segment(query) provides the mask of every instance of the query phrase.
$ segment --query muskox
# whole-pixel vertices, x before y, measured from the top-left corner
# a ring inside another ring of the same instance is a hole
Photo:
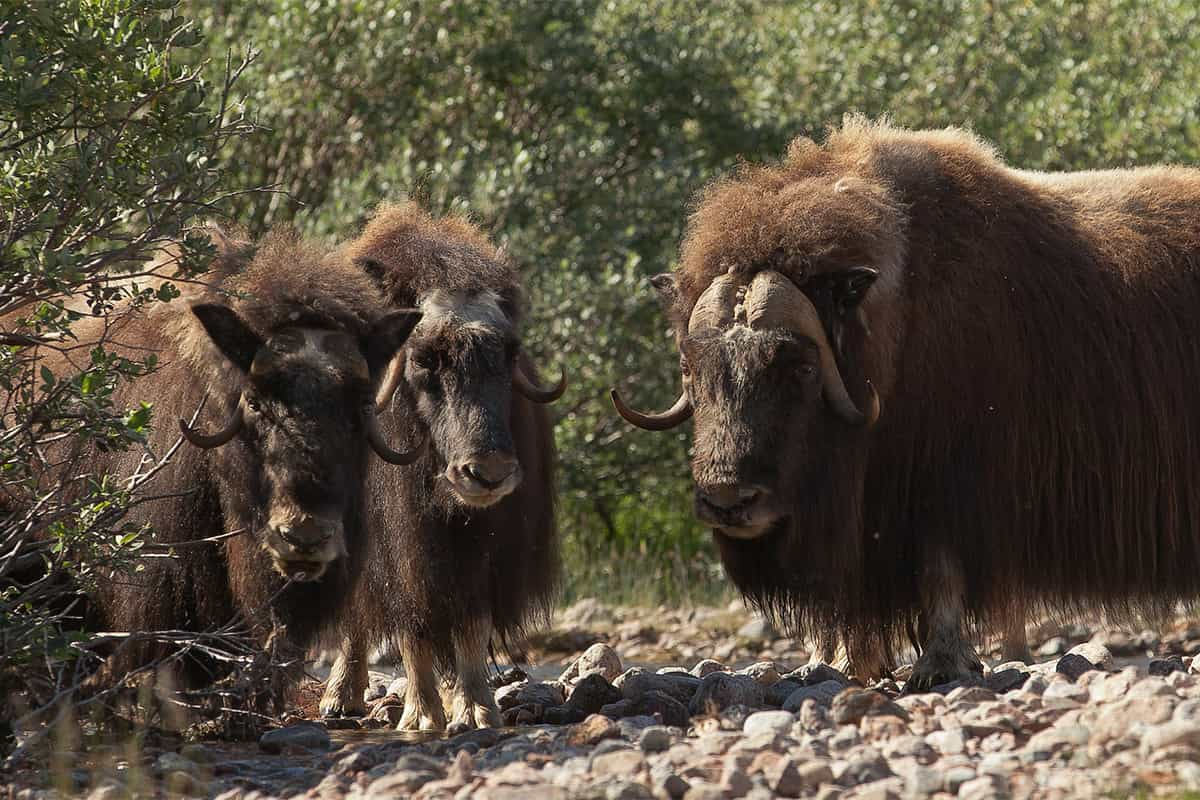
[[[417,306],[424,315],[395,362],[380,394],[382,428],[398,441],[430,443],[423,458],[403,473],[371,468],[368,480],[372,532],[369,567],[358,577],[344,626],[345,640],[321,704],[322,713],[333,715],[361,712],[367,680],[367,648],[385,640],[397,646],[409,677],[400,729],[439,729],[447,726],[435,669],[451,681],[451,728],[497,726],[501,719],[487,680],[487,658],[493,641],[506,648],[529,624],[546,619],[560,576],[554,513],[552,431],[543,406],[563,394],[565,377],[549,388],[540,386],[529,357],[520,350],[521,284],[516,267],[471,224],[455,217],[436,219],[415,204],[381,206],[356,240],[346,245],[346,256],[376,280],[395,307]]]
[[[191,444],[179,448],[151,485],[154,498],[131,507],[125,521],[152,526],[158,543],[177,546],[176,558],[139,559],[139,569],[100,583],[88,624],[106,631],[204,631],[224,626],[240,615],[263,642],[278,622],[287,634],[275,643],[299,655],[329,625],[337,605],[330,601],[348,590],[350,577],[361,565],[365,535],[362,487],[373,449],[392,471],[417,457],[391,448],[382,437],[373,400],[385,367],[420,318],[419,312],[393,309],[362,271],[283,231],[254,246],[216,234],[219,250],[207,287],[145,313],[115,315],[119,326],[105,331],[114,353],[159,355],[158,370],[118,390],[117,406],[152,402],[157,423],[147,445],[162,456],[181,435]],[[130,476],[139,468],[141,450],[124,452],[83,449],[72,457],[96,475]],[[113,679],[164,654],[165,646],[124,648],[105,670]],[[192,660],[179,676],[192,687],[210,681],[209,664]],[[75,331],[82,342],[98,339],[107,322],[96,318],[79,323]],[[42,363],[54,372],[74,371],[64,354],[49,354]]]
[[[966,635],[979,625],[1020,631],[1025,609],[1055,612],[1156,610],[1200,590],[1200,289],[1200,170],[1162,167],[1055,175],[1007,168],[988,145],[962,130],[908,131],[851,117],[822,144],[800,138],[779,165],[747,167],[704,191],[691,218],[676,272],[655,279],[676,331],[685,391],[666,414],[638,414],[614,397],[623,416],[638,426],[661,429],[695,416],[693,471],[696,515],[711,526],[728,575],[753,602],[807,634],[845,637],[857,673],[880,673],[890,645],[910,629],[922,648],[911,682],[919,688],[978,673],[982,667]]]

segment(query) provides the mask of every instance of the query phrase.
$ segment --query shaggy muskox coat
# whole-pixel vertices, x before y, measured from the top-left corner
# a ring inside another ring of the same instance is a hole
[[[497,392],[512,392],[507,423],[524,478],[514,491],[488,507],[471,507],[457,501],[446,487],[443,433],[429,428],[412,385],[404,379],[383,415],[385,431],[396,441],[430,440],[426,457],[402,473],[371,468],[368,484],[372,535],[367,569],[358,576],[345,624],[347,635],[359,642],[391,641],[405,653],[403,641],[424,643],[445,677],[452,677],[469,662],[487,656],[465,642],[474,636],[485,648],[490,638],[507,647],[531,624],[546,622],[561,574],[554,509],[552,429],[544,408],[502,384],[492,387]],[[490,298],[504,315],[498,326],[514,336],[520,325],[522,298],[520,279],[515,266],[472,224],[454,217],[435,219],[415,204],[381,206],[357,240],[346,246],[348,256],[374,277],[395,307],[414,305],[427,310],[410,343],[434,344],[471,334],[471,326],[451,317],[440,323],[438,305],[429,298]],[[345,694],[345,711],[360,703],[364,666]],[[461,420],[458,432],[489,439],[468,420]],[[474,396],[465,412],[472,414],[494,398]],[[533,375],[533,368],[525,354],[518,354],[518,367]],[[468,373],[483,364],[459,363],[454,369]],[[394,368],[411,371],[403,352]],[[420,667],[406,663],[410,673]]]
[[[240,614],[261,643],[279,622],[287,633],[276,641],[282,655],[297,656],[331,623],[337,606],[330,600],[345,592],[363,557],[361,476],[370,452],[354,419],[330,415],[317,432],[293,419],[276,419],[277,434],[293,440],[314,435],[338,438],[345,473],[360,479],[347,481],[343,523],[346,552],[318,581],[284,584],[262,542],[269,492],[250,437],[277,435],[249,426],[229,443],[209,450],[183,443],[145,492],[157,498],[136,504],[125,517],[126,523],[153,527],[155,544],[177,545],[176,557],[137,559],[138,568],[100,581],[88,624],[92,629],[124,631],[208,631],[224,626]],[[232,416],[248,379],[216,346],[192,310],[193,303],[228,304],[261,339],[269,341],[275,331],[298,326],[344,332],[365,344],[377,330],[372,325],[389,311],[379,291],[362,271],[287,232],[278,232],[255,247],[221,238],[222,248],[205,289],[188,289],[185,297],[143,313],[114,315],[118,322],[107,338],[109,350],[135,358],[153,351],[159,358],[158,370],[119,389],[113,399],[117,407],[153,403],[154,427],[148,443],[161,457],[179,437],[176,419],[191,420],[202,400],[206,401],[197,426],[210,431]],[[79,450],[67,460],[74,470],[124,477],[136,472],[143,452],[135,447],[125,452]],[[58,373],[75,371],[66,360],[87,362],[88,343],[101,337],[103,320],[80,322],[74,330],[85,345],[67,356],[44,350],[41,363]],[[129,650],[108,666],[115,676],[166,653],[167,647],[147,646]],[[193,686],[211,681],[211,662],[192,659],[182,677]],[[330,398],[308,397],[280,386],[280,395],[297,404],[325,403]],[[305,476],[314,491],[323,489],[321,476]],[[195,540],[237,533],[215,542],[199,544]],[[361,387],[364,402],[371,400],[371,385]]]
[[[832,340],[840,341],[839,367],[855,398],[864,398],[868,379],[882,399],[882,416],[869,431],[829,427],[814,440],[789,443],[808,463],[785,527],[754,541],[716,537],[728,573],[750,599],[816,635],[835,627],[852,638],[893,640],[918,613],[927,620],[958,595],[966,618],[995,624],[1030,607],[1047,611],[1155,609],[1200,589],[1200,170],[1175,167],[1051,174],[1011,169],[981,140],[961,130],[908,131],[851,118],[822,144],[798,138],[780,164],[747,167],[706,189],[691,217],[676,276],[675,324],[682,336],[700,293],[728,269],[777,270],[798,284],[819,310]],[[834,307],[830,287],[840,271],[865,265],[880,271],[856,315],[842,317]]]

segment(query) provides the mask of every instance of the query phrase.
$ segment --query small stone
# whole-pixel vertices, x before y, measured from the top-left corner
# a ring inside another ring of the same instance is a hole
[[[1093,641],[1089,641],[1071,648],[1068,653],[1082,656],[1098,669],[1106,671],[1113,666],[1113,656],[1110,650],[1104,645]]]
[[[648,787],[638,782],[630,780],[616,780],[606,786],[604,796],[605,800],[653,800],[653,794]]]
[[[583,710],[564,705],[549,708],[544,711],[542,715],[542,721],[545,724],[556,725],[566,725],[579,723],[587,718],[588,713]]]
[[[802,687],[800,683],[792,680],[781,679],[767,688],[764,697],[766,704],[776,708],[781,707],[794,692]]]
[[[408,681],[407,677],[401,676],[394,679],[389,683],[385,692],[385,696],[390,695],[403,698],[406,694]]]
[[[268,753],[277,754],[287,747],[300,747],[312,750],[323,750],[331,748],[331,740],[325,727],[311,722],[304,722],[294,725],[268,731],[261,736],[259,742],[260,749]]]
[[[572,690],[565,705],[570,708],[588,714],[597,713],[603,706],[620,701],[623,696],[622,691],[611,685],[605,677],[598,673],[591,673],[579,679]]]
[[[630,700],[636,700],[648,691],[658,691],[669,695],[685,704],[690,701],[699,683],[695,678],[688,676],[689,683],[682,682],[677,675],[659,675],[640,668],[631,668],[621,676],[620,689],[624,698]]]
[[[546,708],[564,705],[565,701],[562,687],[552,683],[538,682],[525,684],[517,694],[515,705],[538,705]]]
[[[958,797],[967,800],[990,800],[994,798],[1001,798],[1009,796],[1007,782],[997,776],[989,775],[982,775],[963,783],[958,790]]]
[[[703,678],[699,687],[689,704],[689,712],[694,716],[717,713],[731,706],[742,705],[752,708],[762,707],[765,696],[763,687],[752,678],[742,675],[732,675],[725,673],[712,673]]]
[[[893,774],[887,763],[879,753],[868,747],[865,752],[849,760],[844,771],[838,778],[839,785],[848,786],[855,786],[875,782],[889,777]]]
[[[1051,683],[1042,694],[1042,703],[1048,708],[1073,708],[1086,703],[1090,696],[1087,688],[1060,679]]]
[[[831,706],[836,696],[845,688],[843,684],[831,680],[815,685],[803,686],[787,697],[782,706],[783,711],[794,712],[800,709],[806,700],[812,699],[818,704],[824,707]]]
[[[968,766],[958,766],[949,768],[943,773],[945,790],[951,794],[958,794],[962,786],[976,777],[975,770]]]
[[[1182,656],[1171,656],[1170,657],[1161,659],[1154,659],[1149,662],[1148,669],[1148,675],[1165,676],[1175,672],[1186,672],[1187,668],[1183,662]]]
[[[653,690],[645,693],[635,701],[621,701],[629,704],[624,707],[624,713],[620,716],[644,715],[655,716],[665,725],[683,728],[688,726],[690,719],[688,710],[683,704],[673,697],[660,691]]]
[[[822,759],[811,759],[797,765],[797,771],[804,788],[808,790],[815,790],[822,784],[833,783],[835,778],[829,761]]]
[[[946,695],[946,703],[952,707],[962,704],[974,704],[996,700],[996,692],[984,686],[963,686],[953,690]]]
[[[1200,725],[1192,721],[1173,721],[1168,722],[1153,726],[1147,729],[1142,736],[1141,750],[1144,755],[1169,747],[1183,745],[1193,747],[1200,747]]]
[[[812,662],[800,667],[784,676],[785,679],[794,680],[806,686],[811,686],[834,680],[843,686],[849,685],[850,680],[844,673],[823,662]]]
[[[763,767],[762,774],[768,787],[775,795],[785,797],[800,797],[804,791],[807,785],[799,769],[795,760],[789,757],[783,757],[775,760]],[[829,777],[832,781],[832,772]]]
[[[831,717],[836,724],[857,724],[865,715],[892,715],[904,720],[911,719],[906,711],[881,693],[852,687],[844,690],[834,698],[831,708]]]
[[[985,679],[984,685],[993,692],[1002,693],[1016,689],[1023,685],[1029,675],[1026,671],[1015,669],[996,670]]]
[[[592,675],[598,675],[608,682],[614,681],[622,673],[623,669],[620,657],[612,647],[604,643],[596,643],[587,648],[562,674],[558,681],[562,683],[572,683]]]
[[[762,617],[755,617],[738,629],[736,635],[740,638],[752,641],[759,642],[776,639],[779,634],[774,628],[769,621]]]
[[[365,800],[382,800],[399,796],[409,796],[430,781],[436,780],[438,776],[434,772],[403,769],[391,772],[371,782],[366,791]]]
[[[161,774],[166,774],[172,772],[185,772],[190,773],[195,771],[197,767],[195,762],[177,753],[171,752],[167,752],[159,755],[155,762],[155,770]]]
[[[780,734],[785,734],[789,732],[796,721],[795,715],[786,711],[762,711],[748,715],[743,724],[743,731],[748,736],[766,732]]]
[[[669,727],[658,725],[644,728],[639,737],[639,746],[642,751],[648,753],[666,752],[671,746],[673,738]]]
[[[605,739],[619,737],[620,733],[617,725],[607,717],[599,714],[594,714],[589,716],[582,722],[572,727],[568,733],[567,740],[568,744],[574,746],[582,746],[593,745]]]
[[[725,666],[719,662],[712,659],[704,659],[696,664],[692,669],[690,674],[698,678],[702,678],[714,672],[720,672],[726,670]]]
[[[677,800],[684,797],[689,788],[689,783],[684,779],[672,771],[666,771],[656,776],[652,776],[652,782],[655,787],[668,797]]]
[[[1073,653],[1068,653],[1061,658],[1057,663],[1056,668],[1057,673],[1065,675],[1073,681],[1082,676],[1085,672],[1097,669],[1097,666],[1081,654]]]
[[[738,671],[737,674],[746,675],[752,678],[765,688],[769,687],[780,680],[780,676],[775,664],[771,661],[758,662]]]
[[[944,755],[956,755],[965,752],[966,746],[966,741],[961,728],[931,732],[925,737],[925,741]]]
[[[520,704],[519,697],[521,692],[527,684],[523,683],[512,683],[503,686],[496,690],[495,697],[498,706],[501,711],[506,711]],[[553,705],[561,705],[557,703]]]
[[[593,774],[631,778],[646,768],[646,762],[643,756],[639,751],[628,749],[600,754],[592,758],[590,770]]]
[[[722,772],[720,784],[725,791],[727,797],[736,798],[745,796],[752,787],[752,783],[743,770],[736,766],[727,764]]]

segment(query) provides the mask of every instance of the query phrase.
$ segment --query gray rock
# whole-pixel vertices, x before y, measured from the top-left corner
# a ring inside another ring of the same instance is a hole
[[[966,746],[966,739],[961,729],[948,729],[929,733],[924,740],[943,755],[956,755],[965,752]]]
[[[943,773],[944,781],[944,789],[951,794],[958,794],[962,786],[976,777],[975,770],[968,766],[959,766],[949,768]]]
[[[1082,656],[1099,670],[1107,671],[1113,667],[1113,656],[1110,650],[1104,645],[1096,642],[1090,641],[1071,648],[1068,653]]]
[[[639,747],[643,752],[652,753],[662,752],[670,748],[673,739],[670,728],[666,726],[656,725],[643,729],[639,738]]]
[[[653,800],[653,794],[650,788],[638,782],[618,779],[609,783],[605,788],[604,795],[605,800]]]
[[[155,770],[160,774],[165,774],[178,771],[189,773],[194,773],[197,769],[197,764],[192,760],[174,752],[166,752],[159,755],[155,762]]]
[[[780,680],[780,676],[775,664],[771,661],[758,662],[738,671],[737,674],[746,675],[752,678],[766,688],[769,687]]]
[[[820,785],[833,783],[834,775],[829,761],[817,758],[805,761],[797,765],[797,771],[805,789],[810,790],[816,790]]]
[[[743,723],[743,731],[748,736],[766,732],[780,734],[787,734],[796,722],[795,714],[785,711],[760,711],[749,715]]]
[[[1060,679],[1051,683],[1042,694],[1043,704],[1048,708],[1073,708],[1084,704],[1090,699],[1090,694],[1085,687],[1070,683]]]
[[[601,708],[599,713],[611,719],[618,719],[627,715],[630,708],[633,704],[630,700],[623,699],[615,703],[610,704]]]
[[[408,680],[407,677],[401,676],[392,680],[387,686],[385,694],[390,695],[394,695],[398,697],[404,697],[407,689]]]
[[[1042,644],[1036,651],[1036,655],[1043,657],[1048,657],[1057,656],[1066,652],[1069,646],[1069,642],[1064,637],[1053,637]]]
[[[585,746],[594,745],[605,739],[619,738],[620,732],[616,724],[604,715],[594,714],[582,722],[572,727],[567,736],[567,743],[572,746]]]
[[[623,695],[622,691],[611,685],[607,679],[598,673],[590,673],[578,680],[565,704],[569,708],[588,714],[599,712],[603,706],[617,702],[622,699]]]
[[[604,776],[631,777],[647,768],[646,760],[640,751],[628,749],[600,754],[592,758],[590,769],[593,774]]]
[[[501,711],[505,711],[514,707],[520,704],[519,697],[520,693],[527,684],[522,682],[509,684],[501,687],[495,692],[495,698],[498,706]],[[558,702],[553,705],[560,705]]]
[[[286,747],[291,746],[317,750],[323,750],[331,748],[331,740],[325,727],[311,722],[304,722],[294,725],[268,731],[261,736],[259,742],[260,749],[268,753],[279,753]]]
[[[1180,745],[1192,747],[1200,747],[1200,724],[1192,721],[1173,721],[1168,722],[1150,727],[1142,734],[1141,750],[1144,755],[1169,747]]]
[[[1086,672],[1098,669],[1097,665],[1088,660],[1085,656],[1077,653],[1068,653],[1061,658],[1057,663],[1056,668],[1056,672],[1065,675],[1072,680],[1076,680]]]
[[[1187,667],[1180,656],[1169,656],[1171,657],[1160,659],[1154,659],[1149,662],[1148,669],[1148,675],[1165,676],[1173,672],[1187,672]]]
[[[865,716],[891,715],[907,721],[910,717],[905,710],[879,692],[851,687],[842,691],[834,698],[831,708],[831,719],[838,724],[856,724]]]
[[[760,642],[774,639],[778,637],[778,633],[770,623],[765,618],[759,617],[755,617],[738,629],[736,636],[740,638]]]
[[[1004,693],[1020,687],[1024,684],[1028,676],[1027,671],[1015,669],[1003,669],[994,672],[986,678],[984,685],[995,693]]]
[[[725,666],[719,662],[712,659],[704,659],[696,664],[691,670],[691,674],[697,678],[702,678],[714,672],[718,672],[725,671]]]
[[[434,773],[426,771],[396,770],[375,780],[367,788],[364,800],[383,800],[400,796],[409,796],[430,781],[436,780],[438,776]]]
[[[845,769],[838,778],[838,783],[844,786],[855,786],[881,780],[889,777],[893,774],[887,763],[878,752],[867,747],[866,751],[849,760]]]
[[[763,686],[748,676],[719,673],[712,673],[703,678],[699,687],[689,704],[689,711],[693,716],[716,713],[735,705],[743,705],[752,708],[762,707],[766,701]]]
[[[564,725],[575,724],[583,721],[588,716],[588,712],[565,705],[563,706],[557,706],[545,709],[542,715],[542,719],[543,723],[553,725]],[[598,713],[599,708],[595,709]]]
[[[781,679],[766,689],[765,696],[765,702],[769,705],[775,707],[781,707],[794,692],[802,687],[799,682],[786,679]]]
[[[670,695],[656,690],[652,690],[643,694],[636,700],[628,701],[621,716],[647,715],[652,716],[657,716],[664,725],[684,728],[688,726],[690,719],[687,707]]]
[[[993,775],[982,775],[963,783],[958,791],[958,797],[964,800],[989,800],[993,798],[1003,798],[1009,796],[1007,781]]]
[[[648,691],[657,691],[665,693],[686,704],[690,701],[695,691],[696,679],[687,675],[688,682],[681,681],[679,675],[659,675],[640,668],[630,668],[621,677],[620,689],[625,699],[636,700]]]
[[[612,647],[604,643],[596,643],[587,648],[562,674],[559,679],[562,684],[571,683],[591,675],[599,675],[608,682],[613,681],[622,674],[623,669],[620,657]]]
[[[821,706],[827,708],[831,706],[834,699],[846,686],[835,681],[831,680],[812,686],[803,686],[788,696],[781,706],[784,711],[793,712],[800,710],[806,700],[812,699]]]
[[[806,686],[811,686],[834,680],[843,686],[849,685],[850,681],[845,674],[829,665],[822,662],[812,662],[800,667],[784,676],[785,679],[797,681]]]
[[[538,682],[525,684],[517,694],[515,705],[539,705],[546,708],[564,705],[565,699],[562,687],[553,683]]]

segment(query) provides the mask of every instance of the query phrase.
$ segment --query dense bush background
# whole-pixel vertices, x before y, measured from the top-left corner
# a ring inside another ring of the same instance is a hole
[[[691,521],[686,451],[688,433],[652,434],[633,430],[614,418],[605,390],[616,383],[640,406],[665,406],[678,390],[676,361],[645,278],[671,267],[691,195],[709,178],[745,160],[777,158],[795,134],[818,135],[848,111],[885,114],[908,126],[964,125],[995,141],[1011,163],[1055,170],[1166,162],[1200,163],[1200,6],[1190,0],[1083,2],[980,2],[869,0],[802,3],[611,0],[414,2],[263,0],[247,3],[193,4],[215,60],[250,41],[263,52],[244,82],[247,112],[271,131],[233,144],[239,179],[288,192],[246,198],[237,215],[256,230],[283,220],[330,237],[348,237],[378,199],[417,195],[437,209],[469,211],[523,263],[534,306],[526,340],[544,366],[564,364],[572,379],[570,393],[555,409],[562,468],[561,511],[572,575],[569,592],[617,590],[647,599],[703,594],[715,586],[707,534]]]

